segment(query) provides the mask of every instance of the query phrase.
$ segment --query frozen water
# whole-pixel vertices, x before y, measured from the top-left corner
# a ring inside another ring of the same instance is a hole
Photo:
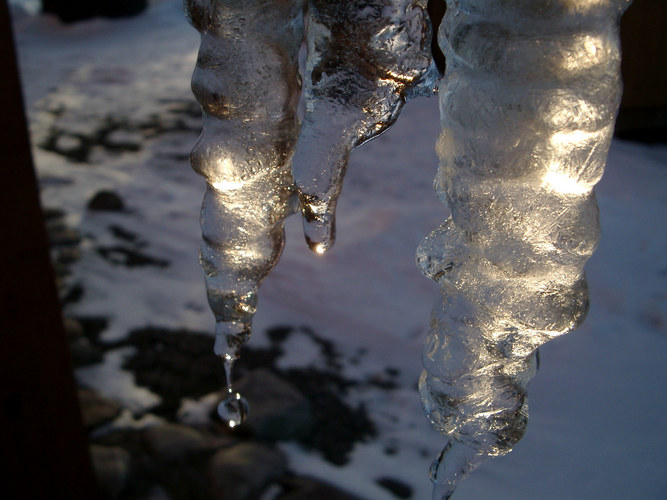
[[[219,403],[217,410],[219,417],[228,424],[230,428],[236,427],[245,421],[248,411],[248,402],[238,393],[230,393],[223,401]]]
[[[433,93],[437,73],[430,54],[431,31],[425,0],[309,0],[306,33],[307,52],[303,82],[302,105],[303,117],[292,163],[293,172],[298,188],[306,241],[313,252],[324,253],[333,245],[335,237],[335,210],[351,150],[383,132],[394,123],[407,99],[413,95]]]
[[[299,89],[297,56],[303,39],[303,1],[297,0],[276,2],[224,0],[212,2],[205,0],[185,0],[185,6],[191,23],[201,34],[201,44],[191,87],[204,112],[204,128],[191,154],[192,168],[206,179],[207,187],[201,212],[202,242],[199,260],[206,276],[207,296],[216,320],[216,353],[231,362],[238,357],[241,346],[248,338],[257,303],[257,288],[278,261],[284,244],[283,220],[297,209],[289,161],[297,135],[296,111]]]
[[[434,500],[449,499],[457,484],[486,457],[507,454],[525,433],[527,414],[526,386],[536,371],[535,349],[552,338],[569,332],[583,321],[589,306],[583,267],[597,245],[599,230],[598,213],[593,187],[602,175],[620,96],[618,21],[628,0],[571,1],[567,0],[494,1],[488,0],[450,0],[439,34],[448,65],[440,93],[442,131],[436,147],[441,164],[435,181],[436,191],[451,210],[451,217],[423,241],[417,252],[417,263],[423,273],[440,284],[442,296],[434,308],[423,354],[424,371],[419,382],[423,405],[431,424],[449,439],[433,468]]]
[[[424,408],[431,423],[449,439],[433,468],[434,498],[450,498],[458,482],[487,457],[505,454],[524,436],[528,417],[526,389],[537,368],[535,349],[550,339],[573,330],[583,321],[589,306],[583,266],[598,244],[598,213],[593,188],[602,175],[620,96],[617,24],[627,0],[576,2],[569,0],[504,1],[464,0],[450,1],[440,34],[448,64],[440,98],[442,132],[436,148],[441,162],[435,188],[453,215],[421,244],[416,258],[423,273],[441,284],[442,297],[433,310],[420,385]],[[279,260],[284,242],[283,222],[300,204],[307,244],[315,253],[327,252],[335,240],[335,211],[351,150],[385,131],[396,120],[408,97],[433,92],[436,72],[429,52],[430,32],[425,0],[325,0],[262,2],[186,0],[188,15],[203,38],[191,86],[204,111],[204,130],[191,155],[192,167],[208,181],[201,216],[203,241],[199,260],[206,275],[208,299],[217,321],[215,353],[223,358],[228,377],[228,396],[217,409],[232,428],[244,420],[248,404],[232,389],[230,371],[251,329],[259,285]],[[297,55],[305,39],[305,65],[300,76]]]
[[[191,87],[204,112],[204,129],[191,154],[192,168],[206,179],[207,187],[201,212],[202,242],[199,260],[206,276],[208,301],[216,319],[216,352],[230,368],[250,334],[252,319],[256,310],[258,286],[278,261],[284,245],[283,220],[296,211],[298,190],[308,244],[316,253],[324,253],[333,243],[335,208],[350,150],[392,126],[408,96],[432,92],[436,73],[429,51],[431,32],[424,0],[367,0],[362,2],[289,0],[279,2],[223,0],[217,1],[185,0],[186,10],[192,24],[201,34],[201,45]],[[297,59],[304,39],[307,47],[303,92]],[[297,107],[300,95],[304,111],[303,121],[297,124]],[[303,9],[307,10],[307,28],[304,32]],[[296,173],[297,187],[291,175]]]

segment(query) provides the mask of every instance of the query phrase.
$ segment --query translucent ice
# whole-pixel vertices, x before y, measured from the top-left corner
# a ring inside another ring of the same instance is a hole
[[[430,55],[431,35],[425,0],[309,0],[306,34],[307,54],[303,82],[302,106],[304,115],[293,160],[293,172],[298,188],[306,241],[314,252],[323,253],[332,246],[335,236],[335,209],[351,150],[381,133],[395,122],[408,96],[432,92],[437,74]]]
[[[453,216],[424,240],[416,255],[422,273],[440,283],[442,296],[434,307],[423,356],[424,369],[420,382],[422,402],[430,422],[447,437],[447,444],[430,472],[435,485],[433,500],[449,499],[459,481],[487,457],[507,453],[523,435],[527,422],[526,386],[536,371],[536,348],[553,337],[567,333],[583,321],[589,304],[583,266],[596,247],[599,230],[597,208],[593,188],[602,175],[620,97],[618,21],[629,0],[450,0],[438,36],[448,63],[440,88],[441,134],[436,148],[441,162],[435,183],[437,193],[450,208]]]
[[[431,62],[429,47],[431,31],[423,0],[185,0],[186,11],[193,26],[201,33],[201,45],[191,87],[204,112],[204,129],[191,154],[192,168],[206,179],[207,187],[201,214],[203,240],[199,258],[206,277],[208,301],[216,319],[215,353],[223,358],[228,374],[250,332],[260,284],[277,262],[284,246],[283,220],[296,211],[300,198],[310,248],[322,254],[333,242],[333,214],[350,150],[387,129],[396,118],[409,95],[432,91],[437,71]],[[230,398],[221,404],[220,411],[236,426],[246,410],[241,397],[237,398],[229,385]],[[307,47],[303,94],[298,58],[304,39]],[[303,103],[303,120],[298,124],[298,106]],[[308,31],[304,31],[304,12],[308,12]],[[291,171],[296,172],[300,190],[296,187]]]
[[[246,418],[248,410],[248,402],[238,393],[230,392],[223,401],[219,403],[217,410],[219,417],[228,424],[230,428],[236,427],[244,422]]]
[[[192,168],[206,179],[207,185],[201,215],[203,242],[201,246],[200,261],[205,274],[208,300],[216,319],[216,351],[230,367],[239,354],[240,347],[250,334],[251,323],[256,307],[258,286],[277,262],[284,244],[283,220],[298,209],[289,162],[297,136],[296,109],[299,97],[298,54],[303,38],[303,0],[185,0],[185,7],[191,23],[201,34],[201,44],[192,82],[193,93],[203,108],[205,126],[191,154]]]

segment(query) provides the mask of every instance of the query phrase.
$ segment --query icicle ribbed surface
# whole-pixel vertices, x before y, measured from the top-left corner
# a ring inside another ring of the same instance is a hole
[[[278,261],[284,244],[283,221],[297,210],[297,203],[289,162],[297,137],[296,107],[299,99],[298,54],[303,38],[303,2],[299,0],[269,2],[258,0],[186,0],[186,9],[192,24],[201,34],[201,44],[192,82],[193,91],[204,111],[204,129],[191,154],[192,168],[206,179],[207,187],[201,214],[202,240],[200,261],[206,277],[208,300],[217,322],[216,354],[235,360],[242,344],[250,334],[251,322],[256,309],[258,286]]]
[[[603,172],[621,92],[618,22],[627,0],[450,0],[438,35],[448,64],[440,92],[442,132],[436,146],[441,165],[435,180],[436,190],[453,215],[423,241],[416,254],[421,272],[441,285],[441,296],[434,308],[423,355],[424,370],[419,384],[424,409],[433,426],[449,438],[446,450],[433,466],[434,499],[449,498],[457,483],[485,457],[506,454],[524,434],[527,421],[526,386],[536,371],[535,350],[544,342],[575,329],[585,317],[589,304],[583,266],[596,247],[599,235],[598,210],[593,189]]]

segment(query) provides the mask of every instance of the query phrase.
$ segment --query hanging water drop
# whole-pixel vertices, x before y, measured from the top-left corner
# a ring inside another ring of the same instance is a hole
[[[217,412],[220,418],[232,429],[242,424],[246,419],[249,408],[247,401],[241,394],[233,390],[232,381],[232,374],[234,362],[237,358],[226,354],[221,356],[223,361],[226,379],[226,393],[225,397],[219,404],[217,408]]]
[[[220,418],[232,429],[240,425],[245,421],[249,407],[245,398],[238,393],[230,392],[228,396],[218,405],[217,412]]]

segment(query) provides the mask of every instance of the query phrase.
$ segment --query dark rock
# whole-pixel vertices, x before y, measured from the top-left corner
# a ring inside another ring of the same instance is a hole
[[[138,238],[137,234],[124,228],[117,225],[110,225],[108,228],[115,238],[121,239],[127,242],[135,242]]]
[[[65,317],[63,321],[64,328],[67,335],[68,339],[73,340],[84,336],[84,330],[82,325],[78,320],[73,318]]]
[[[211,335],[183,330],[171,330],[149,327],[132,331],[124,344],[133,346],[136,350],[134,355],[129,356],[123,364],[123,368],[132,372],[138,385],[147,388],[160,396],[162,400],[159,406],[152,410],[156,414],[173,420],[185,397],[194,399],[216,392],[225,385],[224,369],[219,358],[213,354],[213,341]]]
[[[325,353],[329,352],[331,362],[323,369],[314,367],[279,369],[275,364],[282,354],[280,344],[275,343],[267,348],[255,348],[244,347],[240,358],[234,366],[234,375],[242,377],[254,370],[267,367],[303,395],[312,408],[312,425],[296,439],[307,449],[317,449],[327,461],[337,465],[344,465],[349,459],[349,455],[357,444],[375,436],[377,431],[362,403],[351,407],[345,400],[346,390],[360,382],[345,377],[333,366],[340,355],[327,344],[317,342]],[[133,346],[137,351],[123,363],[123,368],[132,372],[138,385],[147,388],[162,398],[161,404],[151,410],[156,414],[174,420],[184,398],[196,399],[218,391],[225,386],[224,370],[218,357],[212,355],[212,340],[210,334],[180,330],[170,330],[159,328],[145,328],[130,332],[129,338],[123,341],[123,345]],[[247,426],[243,425],[234,431],[239,438],[244,431],[251,433]],[[255,412],[257,405],[250,402],[250,419]],[[224,433],[230,430],[221,428],[217,432]],[[238,381],[234,379],[234,386],[238,389]],[[256,389],[248,387],[248,394]]]
[[[131,460],[129,453],[122,448],[118,447],[108,447],[97,445],[90,445],[90,452],[94,470],[99,483],[102,494],[106,498],[115,499],[119,497],[126,485],[128,476],[130,472]]]
[[[108,133],[104,139],[104,144],[107,149],[117,150],[136,151],[140,151],[143,141],[143,137],[140,133],[121,129],[117,129]]]
[[[218,451],[211,459],[208,469],[208,475],[210,492],[212,500],[256,500],[264,489],[284,473],[287,461],[284,455],[277,450],[252,442],[247,442]]]
[[[80,323],[83,328],[85,337],[92,340],[90,341],[98,342],[101,334],[108,326],[108,319],[101,316],[81,316],[76,318]]]
[[[178,460],[195,451],[201,450],[203,446],[203,436],[196,430],[185,426],[169,423],[164,425],[152,426],[144,430],[144,434],[147,445],[152,454],[159,459],[167,461],[173,461]]]
[[[391,456],[396,455],[399,451],[399,450],[396,444],[390,444],[385,447],[383,451],[386,455]]]
[[[312,410],[309,401],[293,385],[265,369],[258,369],[250,372],[235,384],[236,389],[247,398],[251,410],[245,424],[251,432],[262,439],[273,440],[286,440],[303,436],[308,434],[311,428],[313,420]]]
[[[44,12],[56,14],[62,21],[68,23],[91,18],[97,16],[101,16],[113,18],[133,16],[138,14],[145,10],[147,6],[147,0],[100,0],[93,2],[86,0],[42,0],[42,7]]]
[[[314,448],[320,451],[325,459],[336,465],[345,465],[349,460],[349,455],[357,443],[375,436],[377,431],[363,404],[359,405],[355,408],[346,403],[344,396],[347,387],[355,382],[343,377],[337,370],[331,369],[323,370],[312,367],[296,369],[289,369],[284,374],[285,378],[307,397],[313,408],[314,424],[310,433],[299,441],[308,448]]]
[[[71,304],[80,301],[84,294],[84,290],[83,286],[79,283],[75,283],[67,289],[64,289],[61,296],[63,296],[61,300],[63,305]]]
[[[88,389],[79,389],[78,394],[84,425],[89,430],[94,428],[115,418],[120,412],[121,408],[116,402],[100,395],[95,391]]]
[[[58,208],[45,207],[43,210],[43,216],[46,222],[50,222],[61,219],[65,216],[65,212]]]
[[[49,136],[39,145],[42,149],[58,154],[73,162],[80,163],[88,162],[91,148],[94,142],[92,138],[87,137],[78,134],[74,135],[69,135],[60,130],[52,129]],[[49,184],[61,185],[67,183],[67,179],[52,177],[46,181]]]
[[[92,211],[124,211],[124,204],[119,195],[112,191],[105,190],[101,190],[94,195],[88,203],[87,208]]]
[[[158,485],[154,485],[149,491],[144,500],[171,500],[171,498],[164,488]]]
[[[70,354],[74,366],[81,366],[93,364],[101,362],[103,358],[103,348],[97,341],[97,337],[89,333],[89,323],[84,319],[65,318],[64,321],[65,330],[68,338]]]
[[[99,363],[103,360],[103,354],[102,350],[88,339],[84,337],[81,337],[70,340],[69,345],[70,354],[72,358],[72,362],[75,367]]]
[[[169,266],[169,261],[148,255],[136,250],[125,248],[121,246],[112,246],[108,247],[100,247],[96,249],[97,253],[106,260],[117,265],[123,265],[129,267],[137,267],[152,266],[160,268],[164,268]]]
[[[119,447],[124,449],[134,457],[139,457],[147,454],[145,439],[141,430],[133,428],[127,428],[123,429],[115,429],[105,433],[91,437],[96,444],[107,447]],[[135,465],[138,465],[133,463],[133,470]]]
[[[80,260],[81,256],[81,251],[76,247],[66,247],[58,250],[56,261],[60,264],[65,265],[72,264]]]
[[[147,7],[148,0],[105,0],[100,3],[99,12],[101,16],[113,18],[134,16],[144,11]]]
[[[374,437],[377,431],[363,404],[351,406],[344,400],[348,389],[359,385],[360,381],[345,377],[342,372],[340,354],[332,342],[319,336],[308,327],[303,326],[296,330],[286,326],[281,326],[271,334],[271,345],[267,348],[252,348],[245,346],[242,350],[240,359],[235,364],[235,373],[246,373],[250,370],[262,367],[271,367],[273,372],[294,386],[311,404],[313,415],[313,423],[309,432],[297,440],[307,448],[319,450],[325,459],[336,465],[344,465],[348,462],[350,454],[358,442]],[[301,368],[278,368],[277,362],[283,354],[281,343],[290,335],[304,335],[316,344],[320,352],[320,357],[326,366],[308,366]],[[254,411],[251,404],[250,415]]]
[[[62,287],[64,284],[66,278],[71,275],[71,271],[70,271],[69,267],[62,263],[57,262],[52,262],[53,266],[54,274],[56,279],[56,283],[58,287]]]
[[[66,245],[77,245],[81,240],[81,235],[75,230],[59,224],[57,225],[48,225],[48,236],[50,245],[54,247]]]
[[[290,326],[278,326],[267,329],[267,336],[272,342],[277,343],[284,342],[289,336],[293,332],[293,328]]]
[[[214,429],[210,428],[211,432],[204,434],[203,449],[209,451],[215,451],[223,448],[227,448],[231,446],[235,445],[239,443],[239,439],[237,437],[230,435],[223,435],[216,433]]]
[[[211,453],[194,453],[185,457],[181,460],[167,461],[155,456],[149,448],[145,434],[145,429],[117,429],[107,433],[94,436],[95,443],[108,447],[120,447],[129,453],[131,457],[131,471],[121,497],[128,500],[145,500],[158,485],[171,499],[204,500],[209,500],[208,491],[205,472]],[[144,418],[151,418],[151,414],[146,414]]]
[[[276,499],[278,500],[362,500],[361,498],[319,480],[307,477],[293,477],[283,482],[285,492]]]
[[[380,478],[375,482],[380,486],[386,489],[392,493],[395,497],[405,499],[411,498],[413,492],[412,488],[408,485],[402,482],[392,478]]]

